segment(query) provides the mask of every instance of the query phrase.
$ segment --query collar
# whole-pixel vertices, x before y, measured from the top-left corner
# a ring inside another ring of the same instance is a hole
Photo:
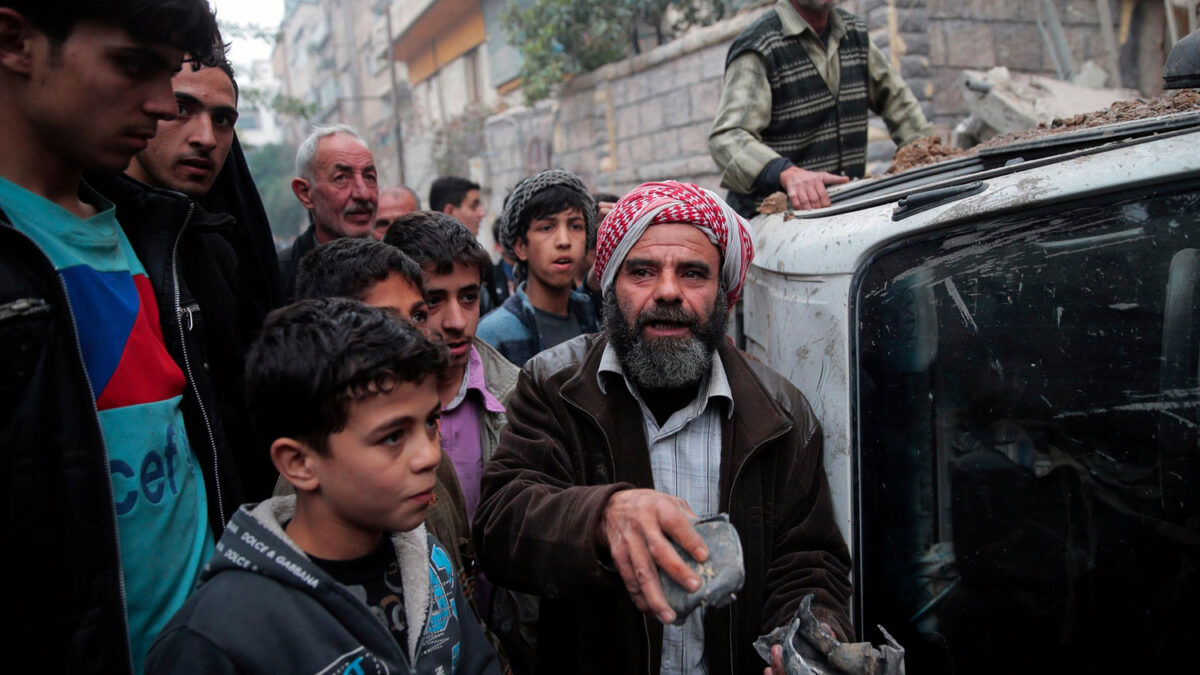
[[[569,298],[568,309],[568,314],[575,314],[579,303],[591,303],[590,297],[585,293],[577,289],[572,288]],[[520,301],[525,309],[531,313],[533,312],[534,308],[525,291],[527,283],[527,281],[522,281],[516,285],[513,293]]]
[[[820,40],[820,36],[811,26],[796,10],[788,0],[777,0],[774,8],[781,21],[783,35],[789,37],[809,33],[813,39]],[[829,44],[838,44],[846,32],[846,27],[836,7],[830,9],[829,18]]]
[[[482,358],[473,343],[469,350],[469,356],[464,375],[458,392],[453,400],[443,410],[450,411],[458,407],[466,397],[468,391],[477,391],[481,398],[485,410],[494,413],[505,413],[505,408],[493,394],[487,389]]]
[[[714,350],[709,371],[702,382],[696,399],[689,405],[698,415],[713,398],[728,400],[726,418],[732,418],[734,411],[734,402],[730,385],[720,355]],[[644,407],[644,403],[637,388],[626,376],[612,343],[607,343],[602,354],[596,377],[598,385],[602,393],[607,394],[604,373],[620,377],[636,400]]]

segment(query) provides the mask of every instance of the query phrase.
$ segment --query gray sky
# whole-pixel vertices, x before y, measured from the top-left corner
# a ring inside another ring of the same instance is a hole
[[[211,5],[215,8],[219,21],[240,24],[256,24],[272,31],[278,27],[283,15],[284,0],[210,0]],[[230,60],[237,64],[246,64],[255,59],[266,59],[270,57],[271,46],[264,41],[227,38],[233,43],[229,53]]]

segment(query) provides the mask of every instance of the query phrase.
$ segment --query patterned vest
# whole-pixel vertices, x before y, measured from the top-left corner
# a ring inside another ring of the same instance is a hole
[[[761,134],[764,143],[797,166],[808,170],[841,173],[851,177],[861,177],[865,174],[867,135],[869,39],[866,24],[862,19],[839,8],[835,9],[847,29],[839,44],[840,84],[836,99],[816,70],[797,36],[788,37],[783,34],[781,21],[776,11],[770,10],[744,30],[732,43],[727,56],[726,65],[744,52],[758,53],[765,62],[772,98],[771,121]],[[730,191],[730,203],[740,212],[751,212],[768,193],[747,195]]]

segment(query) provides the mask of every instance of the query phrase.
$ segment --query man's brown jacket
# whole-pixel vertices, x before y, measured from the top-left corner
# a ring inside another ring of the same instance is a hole
[[[483,571],[499,585],[542,596],[538,634],[538,672],[658,674],[663,627],[637,610],[599,542],[601,513],[609,495],[621,489],[654,488],[641,410],[620,379],[606,380],[607,395],[600,390],[596,376],[606,340],[596,334],[573,339],[532,359],[522,372],[509,405],[509,425],[502,434],[499,451],[485,469],[480,507],[472,530]],[[735,400],[733,418],[724,418],[719,492],[721,511],[728,512],[741,537],[747,581],[730,608],[708,611],[705,622],[707,662],[710,674],[760,672],[765,666],[751,647],[757,636],[789,621],[803,596],[814,593],[814,612],[845,638],[854,635],[847,615],[849,554],[834,519],[823,463],[821,428],[801,393],[778,374],[723,343],[718,350]]]

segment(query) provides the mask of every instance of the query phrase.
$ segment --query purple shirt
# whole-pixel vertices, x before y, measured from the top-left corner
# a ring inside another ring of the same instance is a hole
[[[441,425],[442,445],[452,461],[462,489],[468,519],[472,521],[479,504],[483,463],[481,440],[481,416],[484,410],[495,413],[505,413],[505,408],[486,388],[482,359],[473,345],[470,349],[466,371],[458,393],[450,404],[443,408]]]

